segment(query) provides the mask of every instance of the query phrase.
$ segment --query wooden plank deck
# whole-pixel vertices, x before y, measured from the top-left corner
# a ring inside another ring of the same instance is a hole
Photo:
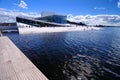
[[[8,37],[0,37],[0,80],[48,80],[38,69],[23,53],[18,49]]]

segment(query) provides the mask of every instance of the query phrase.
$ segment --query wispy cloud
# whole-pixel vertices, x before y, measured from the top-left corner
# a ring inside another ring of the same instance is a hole
[[[107,25],[120,26],[120,16],[118,15],[93,15],[95,16],[91,15],[84,15],[86,16],[81,15],[77,16],[72,16],[71,14],[67,16],[69,17],[67,19],[71,21],[82,22],[83,22],[89,25],[99,25],[99,24],[103,25]]]
[[[15,3],[13,4],[19,7],[24,9],[28,9],[28,7],[26,6],[28,6],[25,1],[21,0],[19,4]]]
[[[30,12],[26,13],[15,10],[10,10],[2,8],[0,8],[0,23],[7,22],[15,22],[16,20],[16,16],[22,16],[35,17],[40,17],[42,15],[40,13],[34,12]]]
[[[27,3],[26,5],[25,1],[21,0],[20,5],[19,3],[19,7],[26,9],[27,9]]]
[[[6,10],[7,9],[1,8],[0,7],[0,11]]]
[[[119,0],[117,4],[118,8],[120,8],[120,0]]]
[[[100,7],[96,7],[93,9],[98,10],[106,10],[106,8]]]

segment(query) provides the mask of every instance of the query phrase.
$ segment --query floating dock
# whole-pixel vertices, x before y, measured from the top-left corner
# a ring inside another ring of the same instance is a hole
[[[8,37],[0,37],[0,80],[48,80],[36,66],[23,54],[14,44]]]

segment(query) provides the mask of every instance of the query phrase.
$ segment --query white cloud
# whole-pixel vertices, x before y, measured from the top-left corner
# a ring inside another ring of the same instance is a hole
[[[118,2],[118,8],[120,8],[120,0]]]
[[[11,10],[6,9],[2,10],[2,14],[1,12],[0,14],[11,16],[15,16],[14,17],[18,16],[22,16],[35,17],[40,17],[42,15],[40,13],[34,12],[28,12],[28,13],[17,11],[19,10]]]
[[[7,9],[1,8],[0,7],[0,11],[5,10]]]
[[[99,25],[99,24],[103,25],[107,25],[120,26],[120,16],[118,15],[93,15],[95,16],[91,15],[87,15],[83,16],[84,15],[75,16],[69,15],[71,16],[67,15],[70,17],[66,18],[71,21],[79,22],[83,22],[89,25]]]
[[[25,1],[21,0],[19,4],[13,3],[15,5],[19,7],[24,9],[28,9],[27,5]]]
[[[35,17],[40,17],[42,15],[40,13],[32,12],[26,13],[15,10],[9,10],[2,8],[0,8],[0,23],[7,22],[15,22],[16,20],[16,16],[22,16]]]
[[[96,7],[93,9],[98,10],[106,10],[106,8],[100,7]]]
[[[22,9],[27,9],[27,3],[26,5],[25,1],[21,0],[20,5],[19,3],[19,7],[24,8]]]

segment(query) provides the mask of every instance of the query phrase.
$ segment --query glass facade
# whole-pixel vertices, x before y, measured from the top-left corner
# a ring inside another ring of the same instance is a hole
[[[67,22],[66,18],[67,20],[67,16],[57,15],[50,15],[52,16],[48,16],[37,18],[39,20],[43,20],[48,22],[52,22],[57,23],[64,24],[68,23]]]

